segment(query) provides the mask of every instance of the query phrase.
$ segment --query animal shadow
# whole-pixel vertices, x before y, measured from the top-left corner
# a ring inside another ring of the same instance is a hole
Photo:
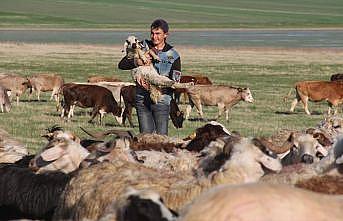
[[[299,111],[301,112],[294,111],[296,112],[284,111],[275,111],[275,114],[291,115],[295,115],[302,114],[306,115],[305,112],[303,112]],[[319,111],[313,111],[312,110],[311,115],[322,115],[323,113]]]
[[[207,122],[212,120],[216,120],[214,119],[210,119],[204,118],[197,117],[193,118],[189,118],[188,121],[194,121]]]
[[[20,99],[20,102],[26,103],[30,103],[35,102],[33,103],[40,102],[44,102],[44,103],[48,102],[48,100],[42,99],[41,100],[35,99],[30,99],[32,100],[26,99]]]

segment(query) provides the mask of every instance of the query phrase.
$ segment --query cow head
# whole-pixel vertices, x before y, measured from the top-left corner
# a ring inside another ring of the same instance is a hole
[[[177,128],[181,128],[183,127],[183,123],[185,118],[184,117],[184,112],[180,110],[174,99],[172,99],[170,103],[170,117],[174,126]]]
[[[254,99],[251,92],[249,88],[238,88],[238,92],[242,94],[241,95],[242,100],[247,101],[245,102],[253,103],[254,101]]]
[[[185,118],[184,116],[184,112],[182,111],[176,111],[176,114],[175,115],[171,115],[171,119],[173,124],[176,128],[181,128],[183,127],[183,123]]]

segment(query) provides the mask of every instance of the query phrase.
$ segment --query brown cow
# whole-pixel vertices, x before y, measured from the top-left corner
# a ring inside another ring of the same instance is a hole
[[[88,121],[91,123],[98,113],[100,117],[99,123],[101,124],[105,113],[112,113],[114,116],[121,117],[121,107],[117,103],[113,96],[111,91],[106,88],[100,86],[94,85],[86,85],[69,83],[63,85],[62,89],[64,100],[63,108],[61,117],[64,117],[67,112],[69,120],[72,116],[75,105],[84,108],[92,107],[93,109],[91,115],[91,119]]]
[[[231,107],[238,103],[238,102],[242,100],[251,103],[254,101],[251,92],[249,88],[244,88],[236,87],[221,85],[195,85],[189,88],[187,93],[190,98],[191,104],[187,106],[186,113],[186,120],[189,116],[192,108],[195,105],[200,116],[203,118],[202,105],[211,106],[218,106],[218,113],[217,120],[222,114],[224,109],[226,114],[226,119],[228,122],[229,112]]]
[[[4,74],[6,75],[0,75],[0,85],[11,91],[11,94],[16,96],[16,100],[17,106],[19,103],[19,97],[30,87],[27,79],[24,77],[13,74],[7,74],[9,75]]]
[[[37,99],[40,100],[40,93],[43,92],[52,91],[52,93],[50,99],[51,101],[54,97],[56,102],[59,102],[59,91],[64,82],[62,77],[56,74],[37,74],[27,78],[32,89],[30,95],[31,98],[32,91],[36,90],[37,92]]]
[[[125,124],[126,118],[128,118],[130,126],[134,127],[133,123],[132,122],[132,108],[136,106],[135,105],[136,87],[133,85],[129,85],[131,86],[125,86],[121,88],[120,95],[120,104],[121,102],[121,98],[123,98],[124,103],[125,107],[123,113],[123,118],[122,120],[124,126]],[[174,99],[173,99],[170,104],[170,117],[174,126],[177,128],[182,128],[184,119],[184,114],[179,108]]]
[[[196,85],[212,85],[212,83],[210,79],[206,76],[198,75],[190,76],[192,75],[182,75],[180,79],[180,82],[183,83],[187,83],[192,82]],[[175,89],[174,93],[175,99],[178,102],[176,103],[180,103],[180,97],[182,93],[186,98],[187,100],[187,94],[185,89]]]
[[[328,102],[329,106],[328,112],[330,115],[331,107],[336,107],[343,102],[343,82],[337,81],[302,81],[295,84],[296,96],[291,105],[290,112],[294,112],[296,106],[299,101],[302,101],[306,114],[310,115],[311,114],[308,108],[308,100],[312,101],[317,102],[325,100]],[[338,110],[335,110],[335,114],[336,112]],[[292,90],[288,95],[289,96]]]
[[[182,83],[194,82],[194,84],[205,85],[212,85],[212,83],[210,79],[206,76],[198,75],[190,76],[192,75],[182,75],[180,81]]]
[[[91,83],[106,82],[121,82],[121,80],[120,80],[115,77],[108,77],[104,76],[92,75],[94,76],[89,76],[87,82]]]

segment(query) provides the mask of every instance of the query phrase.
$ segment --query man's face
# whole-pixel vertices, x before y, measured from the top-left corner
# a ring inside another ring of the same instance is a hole
[[[160,28],[155,28],[157,29],[152,29],[151,32],[151,39],[152,41],[155,46],[164,43],[164,42],[168,35],[168,33],[166,33]]]

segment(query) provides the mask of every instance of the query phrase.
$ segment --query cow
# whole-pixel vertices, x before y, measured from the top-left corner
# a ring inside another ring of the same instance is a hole
[[[206,76],[198,75],[190,76],[192,75],[182,75],[180,81],[181,83],[185,83],[192,82],[195,84],[204,85],[212,85],[212,83],[210,79]]]
[[[94,76],[89,76],[87,80],[88,83],[92,83],[105,82],[121,82],[121,80],[120,80],[115,77],[108,77],[104,76],[92,75]]]
[[[128,85],[130,86],[125,86],[121,88],[120,97],[120,104],[121,102],[121,98],[123,98],[123,100],[125,107],[123,113],[123,120],[122,118],[123,125],[125,125],[126,117],[129,121],[129,123],[131,127],[135,127],[134,126],[132,122],[132,108],[135,107],[136,87],[133,85]],[[184,114],[179,108],[174,99],[173,98],[170,104],[170,117],[174,126],[177,128],[182,128],[184,119]]]
[[[203,118],[202,105],[211,106],[218,106],[218,113],[217,120],[221,116],[223,111],[225,110],[226,116],[226,122],[229,118],[229,112],[232,107],[240,101],[242,100],[250,103],[254,102],[253,96],[249,88],[236,87],[223,85],[195,85],[187,89],[187,93],[190,99],[190,105],[187,106],[186,111],[186,120],[189,116],[192,108],[194,104],[201,118]]]
[[[0,85],[0,104],[1,112],[4,113],[4,111],[7,112],[9,112],[11,108],[11,104],[10,100],[8,96],[8,92],[9,90],[4,87]]]
[[[333,74],[330,78],[331,81],[343,81],[343,73],[336,73],[338,74]]]
[[[64,99],[62,112],[61,117],[64,117],[68,112],[68,120],[72,117],[75,105],[84,108],[92,107],[93,109],[91,115],[91,119],[87,122],[91,123],[98,113],[100,116],[99,123],[101,124],[105,113],[112,113],[114,116],[121,117],[121,108],[116,101],[113,96],[111,91],[106,88],[96,85],[86,85],[70,83],[62,85],[62,91]],[[122,121],[116,120],[120,123]]]
[[[183,83],[187,83],[192,82],[196,85],[212,85],[212,83],[210,79],[206,76],[198,75],[193,76],[189,75],[182,75],[180,79],[180,82]],[[182,93],[185,96],[187,96],[186,90],[184,89],[175,89],[174,91],[175,101],[176,99],[177,103],[180,103],[180,97]]]
[[[294,110],[298,102],[300,101],[303,103],[306,114],[311,115],[311,114],[308,108],[308,100],[312,101],[317,102],[325,100],[327,101],[329,105],[328,114],[331,114],[331,109],[332,107],[336,108],[339,104],[341,104],[343,100],[343,82],[337,81],[301,81],[296,83],[294,87],[296,92],[296,97],[293,101],[291,105],[290,112],[294,112]],[[285,98],[289,97],[293,89],[292,88]],[[336,114],[337,109],[333,112]]]
[[[4,75],[0,75],[0,85],[1,85],[6,89],[11,91],[11,95],[15,95],[16,97],[16,104],[19,105],[19,97],[23,94],[24,94],[26,90],[30,87],[30,85],[27,79],[24,77],[13,74],[2,74]]]
[[[45,74],[36,74],[27,78],[30,86],[31,88],[29,99],[30,99],[33,91],[37,91],[37,96],[38,102],[40,99],[40,93],[43,92],[52,91],[52,93],[50,99],[51,101],[54,97],[57,104],[59,101],[59,91],[64,82],[63,78],[59,75],[55,74],[43,73]]]

